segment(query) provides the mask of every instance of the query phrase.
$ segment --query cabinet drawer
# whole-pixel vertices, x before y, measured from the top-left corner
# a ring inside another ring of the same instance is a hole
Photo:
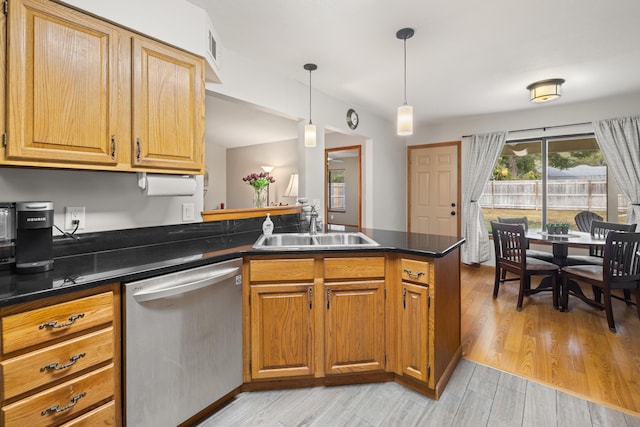
[[[382,278],[385,274],[385,261],[384,257],[344,257],[340,258],[326,258],[324,261],[324,279],[348,279],[371,278]]]
[[[110,327],[105,329],[16,357],[4,360],[0,364],[2,371],[3,399],[8,399],[56,380],[67,377],[75,373],[105,361],[113,358],[114,349],[113,338],[113,329]],[[54,368],[53,364],[58,364]]]
[[[113,295],[111,291],[91,296],[13,315],[7,316],[2,319],[2,354],[8,353],[72,334],[93,327],[111,322],[113,318]]]
[[[84,427],[107,426],[115,426],[116,424],[115,420],[116,414],[115,405],[115,401],[111,401],[94,410],[71,421],[62,425],[61,427]]]
[[[404,281],[409,281],[422,284],[429,284],[429,263],[424,261],[420,261],[409,259],[401,259],[402,279]]]
[[[313,281],[314,277],[314,259],[274,259],[272,260],[250,260],[250,282],[263,281]]]
[[[2,425],[9,427],[27,426],[36,427],[52,425],[69,420],[93,405],[114,396],[114,379],[113,364],[107,366],[24,399],[18,401],[2,408]]]

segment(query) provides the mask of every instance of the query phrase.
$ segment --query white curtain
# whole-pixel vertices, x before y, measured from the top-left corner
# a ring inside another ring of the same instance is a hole
[[[461,261],[468,264],[479,263],[489,260],[491,255],[491,248],[483,215],[479,203],[479,199],[492,172],[496,161],[504,147],[507,131],[473,135],[471,139],[470,146],[463,171],[462,194],[462,235],[466,240],[461,249]]]
[[[627,218],[627,224],[640,223],[640,116],[633,116],[599,121],[593,123],[595,134],[602,153],[617,184],[621,193],[630,201]]]

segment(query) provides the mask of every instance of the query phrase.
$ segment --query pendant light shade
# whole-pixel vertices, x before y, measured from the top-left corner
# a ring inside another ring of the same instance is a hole
[[[311,113],[311,96],[312,92],[311,77],[311,72],[317,69],[317,65],[315,64],[309,63],[304,65],[305,70],[309,71],[309,123],[305,126],[304,139],[305,143],[305,147],[316,147],[316,126],[312,124]]]
[[[405,104],[399,107],[397,113],[397,134],[400,136],[407,136],[413,134],[413,107]]]
[[[305,147],[316,147],[316,127],[314,124],[310,123],[305,125],[304,130],[304,135]]]
[[[530,101],[538,103],[548,101],[559,98],[561,95],[560,89],[562,84],[566,81],[563,79],[548,79],[530,84],[527,88],[530,92]]]
[[[404,102],[402,106],[398,107],[397,120],[397,135],[402,136],[408,136],[413,134],[413,107],[407,104],[406,89],[406,40],[414,35],[414,30],[411,28],[404,28],[397,31],[396,36],[399,39],[403,40],[404,50]]]

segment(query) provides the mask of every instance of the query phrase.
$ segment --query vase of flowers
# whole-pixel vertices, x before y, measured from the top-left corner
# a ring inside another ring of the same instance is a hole
[[[252,186],[254,190],[253,203],[254,207],[258,208],[267,207],[268,205],[268,187],[270,184],[275,182],[275,179],[266,172],[259,173],[253,173],[242,178],[243,181]]]

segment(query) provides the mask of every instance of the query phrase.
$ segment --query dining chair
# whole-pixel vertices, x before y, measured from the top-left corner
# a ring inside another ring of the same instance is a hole
[[[497,298],[500,284],[505,281],[502,277],[502,272],[506,271],[517,275],[519,279],[519,290],[516,310],[522,311],[523,298],[547,289],[531,289],[531,276],[551,276],[551,287],[553,298],[553,307],[557,309],[559,296],[557,282],[557,277],[560,269],[558,265],[539,259],[528,257],[526,247],[527,241],[524,224],[508,224],[491,221],[492,233],[494,244],[496,260],[495,279],[494,285],[493,298]]]
[[[527,256],[543,260],[549,262],[553,262],[553,254],[550,252],[530,249],[528,240],[526,246],[527,252]],[[502,223],[511,224],[522,224],[524,228],[525,232],[528,231],[528,219],[525,215],[524,217],[497,217],[498,222]]]
[[[602,221],[603,217],[593,212],[589,211],[580,211],[574,218],[579,231],[585,232],[589,232],[591,228],[591,223],[593,220]]]
[[[590,231],[591,237],[604,240],[610,231],[615,231],[636,232],[636,224],[625,224],[601,221],[595,219],[591,222]],[[565,265],[583,265],[587,264],[596,265],[603,265],[604,246],[600,245],[591,245],[589,248],[589,255],[569,255],[567,256]],[[624,295],[624,299],[628,305],[632,303],[629,289],[623,290]],[[594,297],[597,302],[600,302],[600,292],[599,288],[593,288]]]
[[[628,291],[635,291],[638,315],[640,319],[640,268],[640,233],[616,231],[611,231],[607,234],[604,249],[603,265],[583,265],[567,266],[562,268],[562,306],[564,311],[568,310],[568,299],[570,292],[568,288],[568,281],[572,280],[588,284],[601,292],[604,297],[604,302],[599,301],[598,295],[594,295],[594,304],[605,310],[609,328],[612,332],[616,332],[611,302],[612,298],[623,299],[611,293],[612,290],[620,289]]]
[[[601,221],[602,220],[593,220],[590,224],[590,233],[592,238],[604,240],[610,231],[636,232],[636,224],[625,224]],[[584,264],[603,265],[604,250],[604,246],[600,245],[591,245],[589,248],[589,255],[568,255],[566,263],[568,265],[580,265]]]

